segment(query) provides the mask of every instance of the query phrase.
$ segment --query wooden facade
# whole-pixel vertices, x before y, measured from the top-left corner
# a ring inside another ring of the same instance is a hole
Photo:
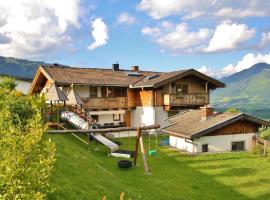
[[[258,132],[259,126],[259,125],[246,120],[241,120],[228,125],[224,127],[212,132],[205,135],[206,136],[211,136],[226,135],[239,134],[254,133]]]

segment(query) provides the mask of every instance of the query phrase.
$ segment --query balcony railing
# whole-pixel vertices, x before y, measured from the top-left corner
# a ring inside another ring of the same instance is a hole
[[[165,94],[164,97],[164,105],[167,106],[197,106],[209,104],[209,94],[187,94],[183,95],[173,94]]]
[[[123,108],[127,108],[128,106],[128,102],[127,97],[115,97],[117,98],[109,97],[95,97],[93,98],[83,99],[84,103],[83,107],[86,109],[112,109]]]

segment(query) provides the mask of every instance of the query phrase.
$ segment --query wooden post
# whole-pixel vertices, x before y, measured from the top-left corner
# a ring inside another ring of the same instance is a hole
[[[141,128],[139,128],[141,127],[137,128],[137,134],[135,147],[134,158],[133,165],[136,166],[136,165],[138,154],[139,141],[141,136]]]
[[[205,87],[206,92],[208,95],[208,82],[206,82]]]
[[[60,112],[59,105],[60,107],[59,102],[58,100],[57,107],[57,123],[60,123]]]
[[[266,158],[267,145],[267,140],[264,140],[264,150],[263,154]]]
[[[140,144],[142,156],[144,165],[145,173],[148,174],[149,174],[149,169],[145,153],[143,141],[142,135],[140,138]]]
[[[51,109],[50,118],[51,123],[53,119],[53,108],[52,101],[50,101],[50,106],[51,108],[50,111]]]

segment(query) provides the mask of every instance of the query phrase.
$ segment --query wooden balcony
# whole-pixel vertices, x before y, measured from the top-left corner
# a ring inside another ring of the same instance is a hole
[[[187,94],[183,95],[173,94],[165,94],[164,97],[164,106],[201,106],[209,104],[209,94]]]
[[[83,107],[86,109],[116,109],[121,108],[123,109],[128,107],[128,101],[127,97],[114,97],[116,98],[110,97],[97,97],[93,98],[83,99],[84,103]]]

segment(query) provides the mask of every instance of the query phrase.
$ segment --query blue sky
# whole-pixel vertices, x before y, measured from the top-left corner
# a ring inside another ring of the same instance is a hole
[[[249,1],[239,0],[207,0],[203,1],[197,0],[139,0],[135,1],[121,0],[30,0],[26,1],[20,0],[11,0],[7,2],[1,0],[0,9],[0,56],[10,56],[35,60],[41,60],[52,63],[61,63],[73,66],[92,67],[110,67],[112,63],[119,62],[122,68],[128,68],[133,65],[138,65],[145,70],[171,71],[186,68],[194,68],[213,76],[225,76],[245,69],[258,62],[270,62],[269,46],[270,42],[270,3],[266,0],[253,0]]]

